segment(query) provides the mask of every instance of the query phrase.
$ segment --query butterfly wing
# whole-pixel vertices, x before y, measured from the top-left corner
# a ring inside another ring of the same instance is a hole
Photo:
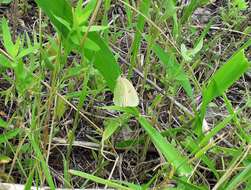
[[[139,99],[137,93],[135,89],[129,80],[120,76],[117,80],[117,83],[114,90],[114,97],[113,101],[115,105],[123,107],[136,107],[139,103]]]
[[[123,78],[123,82],[125,86],[125,105],[129,107],[134,107],[138,106],[139,102],[138,94],[137,93],[134,87],[130,81],[125,78]]]
[[[119,77],[117,80],[117,81],[114,91],[114,96],[113,101],[116,106],[118,106],[123,107],[125,103],[124,95],[125,93],[125,86],[123,85],[123,81],[120,79],[123,77]]]

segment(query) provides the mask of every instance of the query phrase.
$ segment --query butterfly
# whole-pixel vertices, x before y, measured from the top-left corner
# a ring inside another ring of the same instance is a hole
[[[114,96],[113,101],[116,106],[125,107],[134,107],[138,106],[139,102],[139,98],[137,93],[134,87],[130,81],[124,77],[120,76],[119,76],[117,80],[116,85],[114,91]]]

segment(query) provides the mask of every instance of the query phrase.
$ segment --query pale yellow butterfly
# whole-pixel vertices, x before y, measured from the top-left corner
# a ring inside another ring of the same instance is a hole
[[[138,106],[139,102],[138,94],[137,93],[134,87],[131,82],[127,79],[123,77],[119,76],[117,80],[117,82],[114,91],[114,96],[113,101],[116,106],[127,107],[134,107]]]

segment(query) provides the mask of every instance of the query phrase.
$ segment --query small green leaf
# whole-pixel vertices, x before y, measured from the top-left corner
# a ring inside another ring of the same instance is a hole
[[[9,54],[13,57],[15,57],[14,46],[14,45],[12,41],[11,34],[7,21],[4,17],[2,20],[2,25],[3,39],[3,43],[5,48]]]
[[[16,59],[20,59],[32,53],[35,53],[37,51],[38,47],[39,46],[32,46],[34,47],[30,47],[26,49],[22,49],[18,55],[17,55]]]
[[[192,49],[188,50],[184,44],[181,44],[181,54],[185,61],[189,62],[193,60],[191,59],[202,49],[203,45],[203,39],[201,39],[197,45]]]
[[[10,159],[9,157],[4,155],[0,155],[0,166],[2,164],[6,164],[10,162],[11,161],[11,157]]]
[[[60,119],[64,114],[66,110],[66,106],[64,101],[63,100],[63,99],[58,97],[57,100],[56,106],[55,110],[56,108],[55,114],[58,119]]]
[[[102,140],[103,141],[105,141],[109,139],[113,134],[120,126],[120,122],[117,120],[109,120],[105,122],[105,129],[103,133]]]
[[[244,0],[233,0],[233,5],[236,6],[239,10],[243,10],[242,11],[247,9],[248,7],[248,2],[247,2]]]

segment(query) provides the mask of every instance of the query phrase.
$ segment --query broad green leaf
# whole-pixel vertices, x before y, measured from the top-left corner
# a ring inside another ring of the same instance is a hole
[[[86,38],[83,45],[84,45],[84,49],[88,49],[92,51],[99,51],[100,49],[100,47],[95,42],[88,38]],[[82,38],[82,35],[80,35],[76,32],[72,32],[70,35],[70,40],[78,47],[80,47],[80,43]],[[85,52],[85,50],[81,50],[83,51],[84,54]]]
[[[72,7],[71,9],[71,7],[68,0],[35,0],[38,5],[47,15],[50,19],[52,23],[62,35],[66,38],[69,32],[69,29],[63,24],[56,19],[55,16],[59,17],[66,21],[68,24],[69,22],[71,27],[73,23]]]
[[[181,66],[182,65],[178,64],[176,58],[170,53],[165,52],[161,47],[156,44],[153,46],[153,50],[154,52],[165,66],[168,73],[175,77],[175,78],[184,89],[190,98],[191,97],[193,96],[192,88],[190,84],[189,80],[185,72]]]
[[[92,40],[88,38],[87,37],[84,43],[84,48],[87,49],[94,51],[99,51],[100,49],[99,45]]]
[[[234,55],[222,66],[216,72],[210,79],[205,89],[204,87],[203,94],[203,100],[201,109],[202,115],[203,116],[204,116],[206,109],[207,105],[215,98],[223,94],[234,82],[238,80],[243,73],[248,70],[249,64],[249,63],[246,57],[245,56],[243,48],[241,51]]]
[[[14,58],[18,55],[21,45],[21,41],[19,36],[18,36],[16,41],[13,47],[12,52],[12,57]]]
[[[121,72],[119,66],[114,57],[112,53],[105,42],[101,39],[97,33],[93,32],[92,33],[88,33],[88,38],[98,45],[100,49],[99,51],[92,51],[89,49],[85,49],[84,52],[84,56],[89,60],[93,60],[94,67],[99,70],[99,71],[103,76],[107,83],[111,91],[113,91],[115,87],[117,78],[119,77]]]
[[[57,16],[58,15],[53,15],[57,21],[58,21],[63,25],[70,31],[72,30],[71,25],[71,23],[70,23],[66,20],[61,17]]]
[[[113,55],[109,48],[99,36],[97,33],[93,32],[88,34],[88,39],[90,40],[85,43],[84,52],[84,56],[91,61],[93,61],[94,66],[98,69],[103,76],[107,83],[110,89],[113,91],[116,84],[116,80],[120,74],[120,68]],[[47,0],[36,0],[37,4],[41,7],[48,16],[59,31],[63,35],[66,40],[70,31],[67,27],[55,18],[55,16],[60,17],[72,26],[73,24],[73,17],[71,7],[67,0],[53,0],[55,1]],[[88,14],[86,15],[90,15],[93,9],[94,1],[90,1],[92,2],[88,3],[89,8],[86,7]],[[67,44],[70,45],[70,41],[68,41]],[[97,50],[97,46],[101,49]],[[94,49],[98,51],[93,52]],[[97,45],[95,48],[94,45]],[[87,43],[87,48],[86,46]]]
[[[16,78],[16,87],[20,95],[23,95],[26,91],[32,84],[34,81],[32,80],[33,78],[31,74],[26,70],[23,62],[21,61],[19,61],[14,68],[14,70]]]
[[[190,164],[187,163],[188,159],[184,156],[182,156],[180,152],[161,135],[144,117],[141,116],[137,118],[139,122],[145,130],[150,137],[156,148],[163,154],[166,159],[177,171],[179,175],[183,176],[187,176],[191,174],[192,172],[192,168]]]

